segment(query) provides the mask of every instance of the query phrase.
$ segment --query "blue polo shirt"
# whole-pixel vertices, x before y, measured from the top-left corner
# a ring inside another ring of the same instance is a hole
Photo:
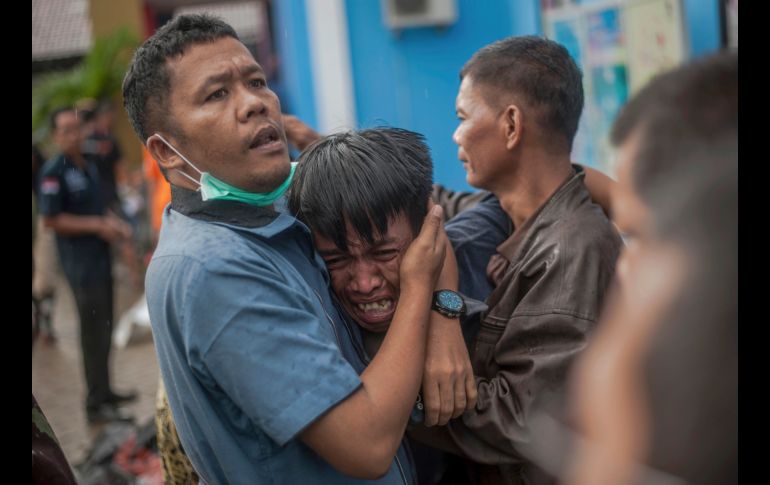
[[[43,216],[54,217],[62,213],[84,216],[101,216],[105,214],[98,170],[93,158],[88,155],[83,155],[84,166],[78,165],[65,155],[59,154],[45,163],[41,170],[39,184],[39,210]],[[56,239],[58,252],[63,271],[72,286],[85,288],[105,285],[111,278],[111,264],[109,243],[94,234],[68,236],[56,233]]]
[[[159,364],[181,442],[203,482],[211,484],[272,483],[369,483],[342,475],[298,439],[298,434],[316,419],[358,389],[365,358],[358,328],[340,314],[330,292],[329,279],[322,260],[313,249],[308,228],[287,213],[226,201],[201,201],[199,193],[172,187],[172,203],[165,210],[159,243],[147,272],[146,290]],[[413,469],[403,444],[386,475],[375,483],[413,483]]]

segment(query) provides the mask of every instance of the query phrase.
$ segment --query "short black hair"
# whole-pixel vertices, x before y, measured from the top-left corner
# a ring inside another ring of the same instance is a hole
[[[289,201],[290,210],[313,230],[335,242],[340,249],[347,250],[347,238],[345,220],[349,221],[355,231],[370,244],[374,244],[374,233],[386,234],[390,220],[403,212],[407,217],[414,236],[418,233],[426,214],[432,186],[432,160],[423,135],[399,128],[379,127],[371,129],[334,134],[318,140],[302,153],[295,173]]]
[[[234,29],[219,18],[207,14],[199,15],[180,15],[162,27],[139,47],[135,53],[123,82],[123,90],[124,104],[133,128],[143,143],[155,131],[161,128],[178,134],[174,122],[163,115],[168,112],[168,104],[170,81],[166,63],[169,58],[182,55],[191,45],[212,42],[225,37],[238,38]]]
[[[98,106],[98,102],[93,98],[83,98],[74,103],[74,108],[76,112],[78,120],[80,121],[81,125],[90,122],[95,119],[96,111]]]
[[[584,96],[581,71],[565,47],[551,40],[536,36],[516,36],[499,40],[480,49],[466,62],[460,73],[461,80],[468,76],[477,84],[494,89],[493,93],[487,90],[484,94],[485,101],[491,106],[498,106],[500,97],[499,91],[524,96],[529,105],[541,111],[540,125],[550,132],[561,134],[566,144],[566,150],[571,150],[584,104]]]
[[[639,142],[632,166],[632,183],[642,199],[649,202],[650,192],[663,183],[679,165],[689,163],[698,164],[697,157],[691,156],[694,150],[706,153],[711,145],[723,147],[730,144],[725,138],[737,140],[738,122],[738,53],[731,51],[724,51],[698,59],[656,76],[629,101],[621,110],[613,125],[610,136],[613,145],[620,145],[630,138],[633,133],[638,134]]]

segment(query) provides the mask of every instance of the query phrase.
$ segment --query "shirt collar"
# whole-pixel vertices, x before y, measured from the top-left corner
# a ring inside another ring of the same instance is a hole
[[[236,229],[246,229],[265,237],[271,237],[291,227],[295,226],[309,235],[309,229],[289,213],[285,207],[285,196],[280,199],[273,205],[261,207],[248,204],[242,202],[225,200],[216,200],[202,201],[200,192],[172,185],[171,189],[172,195],[171,208],[184,215],[194,219],[230,226]],[[277,210],[278,205],[283,210]]]

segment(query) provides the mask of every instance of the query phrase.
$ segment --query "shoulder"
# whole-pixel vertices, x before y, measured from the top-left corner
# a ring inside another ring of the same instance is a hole
[[[551,211],[535,229],[536,233],[527,237],[531,242],[526,254],[527,266],[534,267],[544,263],[549,267],[574,268],[576,277],[591,268],[599,266],[613,272],[615,261],[622,247],[622,241],[617,230],[598,205],[592,202],[585,189],[581,184],[574,197],[570,197],[555,211]]]
[[[564,196],[555,211],[548,217],[556,222],[543,228],[543,234],[555,239],[563,240],[567,238],[569,242],[569,247],[584,249],[595,246],[597,242],[603,242],[620,245],[621,241],[617,230],[612,222],[607,216],[599,205],[593,202],[581,176],[579,176],[579,180],[574,180],[575,184]]]
[[[170,264],[186,264],[191,261],[196,263],[194,271],[202,278],[216,281],[221,277],[235,281],[273,280],[286,282],[300,278],[291,270],[292,266],[285,255],[285,244],[271,244],[271,240],[261,238],[245,230],[240,230],[221,224],[191,218],[171,209],[166,214],[159,241],[153,260],[165,259]]]
[[[64,166],[64,157],[60,155],[56,155],[50,159],[45,162],[40,171],[40,177],[54,176],[60,176]]]
[[[612,221],[608,218],[599,205],[589,199],[577,206],[570,216],[564,219],[562,225],[563,235],[573,241],[575,247],[587,249],[592,248],[602,248],[608,245],[620,248],[622,241],[618,232]]]

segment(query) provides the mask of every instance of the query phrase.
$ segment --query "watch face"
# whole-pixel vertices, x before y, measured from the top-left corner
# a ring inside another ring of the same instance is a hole
[[[455,312],[459,312],[463,309],[464,303],[462,297],[457,293],[453,291],[446,290],[442,290],[437,293],[436,298],[436,303],[442,307]]]

